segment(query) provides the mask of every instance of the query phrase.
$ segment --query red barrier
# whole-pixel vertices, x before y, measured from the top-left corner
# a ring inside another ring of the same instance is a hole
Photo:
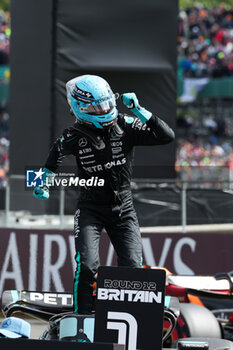
[[[10,289],[19,289],[53,291],[72,291],[75,262],[74,257],[75,253],[74,249],[73,232],[64,230],[52,230],[46,229],[42,230],[28,229],[6,229],[2,228],[0,232],[0,296],[3,290]],[[232,257],[233,233],[194,233],[190,234],[174,233],[142,233],[144,264],[155,266],[166,266],[173,274],[204,275],[210,275],[219,272],[232,270]],[[100,250],[101,264],[116,266],[116,257],[107,236],[104,232],[101,237]]]

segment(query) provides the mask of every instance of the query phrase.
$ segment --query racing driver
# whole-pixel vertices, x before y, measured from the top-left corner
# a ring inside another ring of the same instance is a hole
[[[116,251],[119,266],[141,267],[142,261],[142,248],[140,230],[132,199],[130,184],[132,168],[133,148],[137,145],[161,145],[170,143],[174,138],[174,132],[167,124],[156,115],[140,106],[135,93],[124,93],[121,97],[123,104],[130,109],[131,115],[123,115],[117,112],[116,100],[119,95],[113,93],[109,85],[103,78],[93,75],[82,75],[67,82],[66,86],[68,103],[76,120],[73,126],[65,129],[61,137],[56,140],[49,153],[44,169],[43,180],[47,185],[43,187],[36,187],[33,194],[37,198],[45,199],[49,198],[49,184],[55,175],[54,173],[65,156],[72,155],[76,158],[79,178],[86,179],[96,176],[104,180],[104,186],[80,187],[74,221],[74,229],[77,265],[74,282],[74,313],[83,314],[92,314],[92,304],[93,284],[99,264],[99,241],[101,232],[104,227]]]

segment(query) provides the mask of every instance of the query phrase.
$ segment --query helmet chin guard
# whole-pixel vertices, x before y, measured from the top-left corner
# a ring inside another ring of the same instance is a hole
[[[82,75],[71,80],[67,82],[66,86],[67,94],[67,99],[69,106],[70,104],[71,109],[78,121],[85,124],[96,128],[103,129],[113,126],[118,115],[118,111],[116,107],[116,100],[119,96],[119,94],[113,94],[113,93],[108,83],[102,78],[98,76],[92,75]]]

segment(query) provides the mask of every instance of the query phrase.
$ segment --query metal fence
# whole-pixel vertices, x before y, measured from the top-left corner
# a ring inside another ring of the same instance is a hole
[[[176,179],[160,180],[150,179],[132,180],[132,190],[136,209],[141,220],[141,226],[169,226],[180,225],[183,233],[187,231],[187,225],[209,223],[215,224],[220,223],[233,223],[233,218],[231,215],[233,204],[233,197],[232,182],[228,181],[187,181]],[[52,214],[56,216],[58,227],[62,229],[66,227],[67,220],[67,216],[74,214],[74,208],[69,208],[71,202],[74,202],[74,195],[72,199],[67,191],[63,186],[56,193],[56,195],[52,195],[50,201],[35,201],[32,195],[32,190],[25,190],[25,175],[10,175],[5,190],[5,207],[2,219],[2,224],[9,227],[11,223],[10,218],[13,212],[29,213],[31,218],[39,215],[43,216],[48,215],[45,202],[54,202]],[[152,220],[145,218],[145,214],[149,217],[150,211]],[[195,212],[201,213],[202,221]],[[20,186],[20,191],[17,190]],[[16,202],[19,203],[17,207]]]

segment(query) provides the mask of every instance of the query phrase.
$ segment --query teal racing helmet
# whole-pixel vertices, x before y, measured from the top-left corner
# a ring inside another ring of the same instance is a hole
[[[102,78],[98,76],[94,75],[83,75],[78,77],[74,78],[66,83],[67,97],[68,104],[69,104],[73,113],[79,122],[101,129],[109,128],[109,127],[113,126],[116,121],[118,115],[118,111],[116,107],[116,100],[119,95],[113,93],[108,83]]]

